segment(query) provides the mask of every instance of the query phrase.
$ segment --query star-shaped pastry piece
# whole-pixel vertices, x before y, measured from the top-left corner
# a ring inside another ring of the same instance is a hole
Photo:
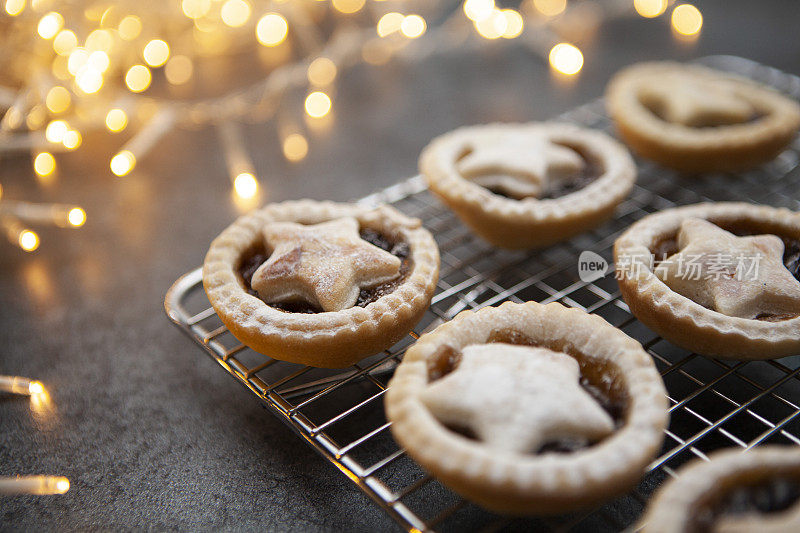
[[[736,514],[724,516],[718,520],[713,529],[713,533],[784,533],[800,531],[800,504],[796,504],[787,510],[780,512],[760,514],[758,513]]]
[[[765,315],[800,314],[800,283],[783,264],[784,243],[776,235],[761,235],[740,237],[723,229],[704,219],[690,218],[682,222],[678,237],[679,252],[669,257],[655,269],[656,275],[673,290],[699,304],[729,316],[752,319]]]
[[[716,126],[748,122],[756,113],[756,108],[729,87],[707,80],[702,80],[684,75],[668,75],[657,84],[648,85],[642,88],[641,97],[656,104],[659,108],[663,119],[669,122],[691,127]]]
[[[512,135],[504,135],[475,143],[471,152],[458,162],[458,170],[464,178],[472,180],[484,187],[498,190],[515,198],[540,197],[546,192],[549,186],[554,186],[561,180],[570,178],[586,167],[583,158],[575,151],[565,146],[554,143],[542,135],[525,135],[516,133]]]
[[[359,233],[359,224],[355,218],[348,217],[313,225],[306,225],[290,222],[276,222],[267,224],[263,230],[266,247],[271,251],[269,259],[257,269],[252,278],[251,285],[263,300],[269,303],[301,301],[318,307],[325,311],[340,311],[354,306],[362,288],[372,288],[397,278],[400,274],[401,260],[390,253],[361,239]]]
[[[590,444],[608,436],[614,429],[614,421],[579,383],[580,371],[578,362],[569,355],[543,348],[496,343],[466,346],[462,351],[462,358],[455,370],[429,385],[420,397],[433,415],[443,424],[469,428],[487,445],[496,449],[520,453],[536,453],[543,445],[563,439]]]

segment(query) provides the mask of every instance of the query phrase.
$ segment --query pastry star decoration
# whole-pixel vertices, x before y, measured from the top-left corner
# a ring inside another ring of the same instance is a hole
[[[580,371],[578,362],[569,355],[543,348],[496,343],[466,346],[462,351],[462,358],[455,370],[429,385],[422,393],[421,399],[433,415],[443,424],[469,428],[487,445],[498,450],[521,453],[535,453],[545,444],[562,439],[590,444],[598,441],[614,431],[614,421],[579,383]]]
[[[784,243],[776,235],[763,235],[739,237],[703,219],[691,218],[683,221],[678,236],[679,252],[669,257],[655,269],[656,275],[673,290],[699,304],[729,316],[752,319],[762,315],[800,314],[800,283],[783,264]]]
[[[575,175],[585,167],[584,159],[574,150],[552,142],[542,135],[533,135],[516,134],[512,135],[498,135],[490,140],[476,142],[471,152],[459,161],[458,170],[464,178],[472,180],[484,187],[498,190],[514,198],[539,197],[545,193],[549,186]]]
[[[265,225],[263,232],[267,249],[272,251],[268,260],[257,269],[252,278],[251,285],[264,301],[273,303],[302,301],[319,307],[324,311],[337,311],[353,307],[362,288],[371,288],[397,278],[400,272],[401,260],[390,253],[361,239],[359,235],[359,223],[352,216],[313,225],[306,225],[290,222],[276,222]]]
[[[727,87],[711,81],[696,79],[686,76],[677,76],[673,75],[660,80],[658,85],[651,85],[643,88],[642,97],[657,104],[665,121],[691,127],[715,126],[748,122],[755,114],[755,108],[746,100]]]
[[[800,531],[800,504],[796,504],[785,511],[761,514],[753,513],[724,516],[720,518],[713,529],[713,533],[783,533]]]

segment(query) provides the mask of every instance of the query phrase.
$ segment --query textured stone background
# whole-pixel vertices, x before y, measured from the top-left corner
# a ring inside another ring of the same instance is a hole
[[[391,528],[394,524],[347,480],[305,446],[166,320],[162,306],[163,294],[176,277],[200,264],[209,241],[235,218],[224,162],[213,131],[171,133],[129,177],[114,180],[105,166],[118,140],[89,136],[84,149],[61,158],[58,180],[50,189],[36,186],[28,156],[2,160],[0,178],[8,198],[71,201],[86,207],[90,221],[78,232],[42,230],[42,248],[31,256],[0,244],[0,373],[34,376],[51,390],[54,411],[35,414],[26,398],[0,397],[0,475],[50,473],[68,475],[73,488],[63,496],[0,498],[0,529],[177,529],[366,530]],[[281,157],[272,126],[252,126],[247,131],[259,173],[272,201],[303,197],[346,200],[386,186],[415,173],[417,152],[434,136],[460,125],[498,120],[513,121],[548,118],[600,95],[607,80],[620,66],[645,59],[686,58],[719,53],[740,55],[800,74],[797,33],[800,7],[795,1],[698,2],[707,18],[702,37],[692,46],[676,44],[665,20],[628,19],[603,26],[592,48],[586,49],[586,64],[578,82],[567,88],[553,82],[543,62],[519,48],[490,46],[473,57],[442,56],[416,66],[361,67],[344,75],[336,104],[333,130],[312,140],[310,156],[300,164],[289,164]]]

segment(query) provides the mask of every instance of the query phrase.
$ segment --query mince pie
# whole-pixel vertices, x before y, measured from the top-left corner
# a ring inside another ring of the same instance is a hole
[[[302,200],[273,204],[240,218],[213,241],[204,261],[203,282],[208,298],[221,320],[238,339],[255,350],[278,359],[321,367],[343,367],[391,346],[411,330],[427,309],[438,279],[439,253],[434,240],[418,219],[408,218],[387,205],[372,209],[354,205]]]
[[[445,203],[477,234],[496,246],[507,248],[529,248],[549,245],[591,228],[610,217],[618,203],[627,196],[635,181],[636,169],[632,159],[624,147],[603,133],[567,124],[555,123],[532,123],[528,124],[496,124],[461,128],[437,138],[426,147],[420,158],[420,168],[431,190]]]
[[[664,338],[682,347],[705,355],[737,359],[771,359],[800,353],[800,214],[786,209],[742,203],[705,203],[671,209],[647,216],[634,224],[616,241],[614,249],[618,280],[623,298],[637,318]]]
[[[492,510],[517,514],[554,514],[595,504],[624,492],[637,482],[660,447],[668,418],[666,392],[654,364],[640,344],[595,315],[554,303],[543,305],[535,302],[506,304],[463,313],[420,338],[406,353],[389,385],[385,406],[394,436],[413,459],[456,492]]]
[[[698,459],[678,471],[678,476],[664,484],[656,494],[643,519],[644,533],[682,533],[686,532],[741,533],[788,533],[800,531],[800,447],[771,445],[747,450],[727,450],[714,453],[706,460]]]
[[[771,160],[789,144],[800,126],[800,106],[793,100],[767,87],[747,79],[704,67],[670,62],[653,62],[633,65],[616,74],[609,84],[606,93],[607,107],[620,135],[633,150],[666,166],[686,172],[737,171]]]

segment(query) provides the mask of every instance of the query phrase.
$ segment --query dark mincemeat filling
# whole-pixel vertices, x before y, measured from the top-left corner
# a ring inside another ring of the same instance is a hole
[[[795,278],[800,282],[800,240],[794,238],[781,235],[776,235],[782,239],[784,246],[783,262],[786,267]],[[679,251],[676,237],[671,237],[662,240],[652,247],[651,251],[654,256],[654,264],[656,266],[665,259]],[[720,226],[724,229],[733,233],[739,236],[747,236],[773,233],[767,228],[763,231],[757,231],[743,223],[743,224]],[[770,321],[776,322],[793,318],[797,315],[783,315],[765,314],[756,317],[757,320]]]
[[[400,276],[395,280],[367,289],[361,289],[356,306],[363,307],[394,291],[404,280],[410,268],[410,248],[406,242],[393,242],[385,236],[372,229],[362,229],[359,234],[362,239],[392,254],[401,259]],[[258,293],[251,286],[252,277],[261,265],[269,259],[269,255],[262,247],[245,254],[238,269],[246,291],[251,295],[259,297]],[[305,302],[265,302],[271,307],[286,312],[311,314],[324,312],[320,308]]]
[[[584,167],[578,172],[560,180],[556,186],[547,188],[541,196],[536,199],[553,199],[562,197],[584,188],[596,180],[603,174],[604,170],[600,161],[583,150],[576,146],[563,143],[556,143],[576,152],[584,160]],[[507,194],[504,191],[493,188],[485,188],[495,195],[514,200],[521,200]],[[466,152],[461,158],[465,157],[470,152]]]
[[[612,418],[617,428],[622,426],[625,419],[627,404],[627,400],[619,384],[614,380],[602,379],[609,374],[606,368],[585,366],[580,358],[576,357],[581,366],[580,384],[590,395]],[[453,371],[459,364],[462,356],[460,351],[448,345],[442,345],[428,362],[428,375],[429,381],[438,380]],[[540,346],[536,341],[515,330],[505,329],[493,331],[485,343],[503,343],[530,346]],[[560,440],[548,443],[534,453],[536,454],[553,453],[569,453],[590,447],[597,443],[592,443],[587,446],[585,442],[568,439],[558,439]],[[457,426],[447,425],[448,429],[470,439],[477,440],[477,436],[469,428]],[[556,347],[548,347],[557,351]]]
[[[698,508],[694,515],[694,526],[693,531],[711,531],[716,522],[726,516],[756,513],[761,514],[777,513],[785,511],[795,505],[800,499],[800,480],[780,477],[757,483],[731,489],[725,494]]]

